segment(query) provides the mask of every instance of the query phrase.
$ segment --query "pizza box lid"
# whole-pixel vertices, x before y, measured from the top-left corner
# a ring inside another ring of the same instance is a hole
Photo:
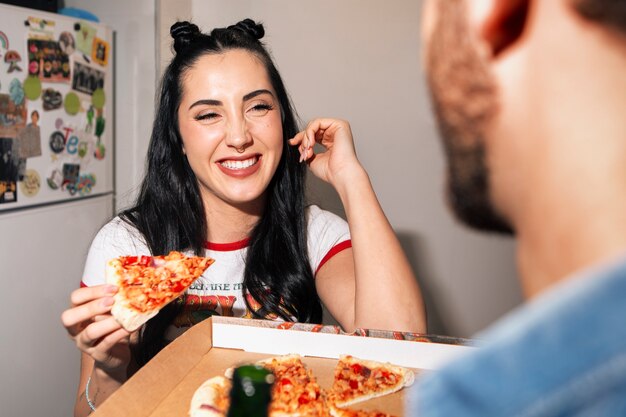
[[[358,358],[386,362],[411,368],[417,373],[432,371],[471,349],[463,339],[408,333],[358,329],[354,333],[346,334],[337,326],[326,326],[296,323],[281,323],[270,321],[213,316],[194,326],[166,347],[97,408],[93,416],[135,416],[166,417],[187,416],[191,399],[195,390],[208,378],[222,374],[230,367],[252,362],[272,356],[293,353],[302,354],[304,362],[311,368],[323,389],[332,386],[333,372],[337,358],[344,353]],[[399,416],[403,415],[405,389],[397,393],[355,405],[355,409],[375,409]]]

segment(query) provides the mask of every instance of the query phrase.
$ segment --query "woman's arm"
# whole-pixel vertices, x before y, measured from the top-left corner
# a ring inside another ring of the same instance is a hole
[[[72,307],[63,312],[61,319],[68,333],[82,352],[81,359],[81,373],[74,413],[76,417],[89,415],[92,411],[87,400],[86,391],[87,384],[89,380],[89,399],[94,407],[100,404],[118,388],[127,379],[129,366],[131,359],[129,344],[130,334],[121,327],[110,314],[114,294],[118,288],[108,285],[81,288],[74,291],[71,296]]]
[[[367,174],[356,157],[350,127],[347,122],[333,119],[316,119],[290,141],[292,145],[298,145],[302,155],[315,175],[333,185],[342,200],[349,225],[353,247],[337,254],[322,266],[316,275],[316,284],[320,297],[330,312],[346,331],[356,327],[419,332],[426,332],[426,314],[418,284],[401,246],[379,203]],[[326,152],[316,154],[312,151],[314,143],[319,143],[326,148]]]

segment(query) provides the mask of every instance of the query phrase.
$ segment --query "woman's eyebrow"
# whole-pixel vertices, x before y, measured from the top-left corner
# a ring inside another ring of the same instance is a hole
[[[222,102],[218,100],[208,99],[204,99],[194,102],[189,108],[189,110],[196,106],[203,105],[219,106],[223,104]]]
[[[266,89],[260,89],[251,92],[243,96],[243,101],[246,101],[263,94],[268,94],[273,97],[274,97],[273,93],[270,91]]]
[[[219,106],[224,105],[222,101],[211,99],[202,99],[197,101],[190,105],[189,110],[196,106],[203,105]],[[243,96],[243,101],[247,101],[260,95],[264,94],[268,94],[273,97],[274,97],[273,93],[266,89],[260,89],[250,92]]]

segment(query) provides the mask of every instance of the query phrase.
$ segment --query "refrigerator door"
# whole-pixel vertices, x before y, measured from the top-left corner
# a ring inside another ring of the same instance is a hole
[[[113,32],[104,25],[50,13],[0,4],[0,156],[0,212],[110,193],[113,189]]]

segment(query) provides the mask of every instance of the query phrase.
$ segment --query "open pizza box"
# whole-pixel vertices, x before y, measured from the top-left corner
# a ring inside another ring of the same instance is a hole
[[[413,369],[419,378],[419,373],[436,371],[439,366],[471,349],[460,339],[404,333],[360,329],[350,334],[343,333],[339,327],[232,318],[214,316],[194,326],[161,351],[154,359],[141,369],[97,409],[93,416],[183,417],[188,415],[190,402],[194,392],[206,379],[218,375],[224,375],[225,370],[231,367],[278,355],[296,353],[301,355],[305,364],[312,370],[322,388],[328,388],[332,385],[334,368],[340,355],[349,354],[357,358],[387,362]],[[356,409],[378,410],[398,416],[404,416],[404,399],[407,389],[399,392],[352,406]]]

